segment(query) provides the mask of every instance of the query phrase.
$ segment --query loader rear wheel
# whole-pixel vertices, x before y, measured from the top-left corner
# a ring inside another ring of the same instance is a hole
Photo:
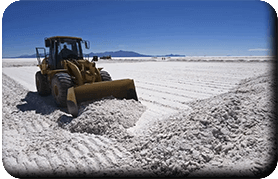
[[[47,96],[47,95],[51,94],[51,90],[48,83],[47,78],[47,76],[46,75],[42,75],[40,71],[38,71],[35,76],[36,80],[36,87],[39,94],[39,95],[43,96]]]
[[[67,102],[66,104],[67,98],[67,94],[68,88],[72,87],[73,85],[73,83],[69,74],[65,73],[56,73],[52,79],[51,84],[52,94],[58,106],[65,107],[67,106]]]
[[[102,81],[112,81],[112,79],[110,75],[107,71],[100,71],[100,74]]]

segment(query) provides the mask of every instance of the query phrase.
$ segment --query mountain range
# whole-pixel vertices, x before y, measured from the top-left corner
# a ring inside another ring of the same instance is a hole
[[[126,51],[120,50],[118,51],[109,51],[97,53],[94,53],[92,52],[88,54],[84,54],[87,56],[88,55],[91,57],[96,56],[100,57],[105,56],[118,57],[185,57],[185,55],[172,54],[164,55],[146,55],[131,51]],[[9,58],[36,58],[36,54],[31,54],[33,55],[22,55],[15,57],[6,57]]]

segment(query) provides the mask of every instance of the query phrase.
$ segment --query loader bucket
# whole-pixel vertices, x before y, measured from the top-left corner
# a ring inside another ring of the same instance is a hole
[[[91,84],[85,84],[77,87],[73,87],[68,89],[67,100],[67,104],[68,112],[74,116],[75,118],[78,114],[78,103],[87,101],[92,100],[100,99],[104,97],[113,96],[113,97],[123,99],[123,98],[128,99],[133,99],[137,101],[139,101],[138,100],[135,88],[134,81],[130,79],[124,79],[122,80],[106,81],[93,83]]]

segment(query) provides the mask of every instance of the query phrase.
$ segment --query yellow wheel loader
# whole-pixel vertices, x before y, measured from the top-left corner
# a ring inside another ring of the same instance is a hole
[[[104,97],[112,96],[116,98],[124,99],[133,99],[138,101],[138,100],[133,79],[112,80],[110,74],[101,68],[97,68],[95,63],[98,59],[98,57],[94,56],[92,61],[83,57],[82,47],[85,45],[86,50],[90,48],[90,42],[82,39],[83,38],[64,36],[53,36],[55,37],[45,38],[45,47],[49,48],[48,54],[46,54],[46,49],[43,47],[37,47],[36,50],[38,65],[40,69],[35,75],[37,91],[41,95],[48,95],[52,94],[58,106],[67,107],[69,113],[76,117],[78,114],[78,104],[81,102],[100,99]],[[45,57],[41,60],[42,55]]]

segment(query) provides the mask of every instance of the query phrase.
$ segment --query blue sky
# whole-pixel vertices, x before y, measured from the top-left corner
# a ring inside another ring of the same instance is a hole
[[[272,47],[273,31],[273,21],[277,18],[273,8],[265,2],[255,1],[184,1],[135,1],[115,0],[113,1],[18,1],[13,3],[5,10],[2,21],[3,57],[9,57],[35,53],[35,47],[40,47],[44,46],[44,38],[58,35],[75,36],[80,37],[91,42],[91,48],[85,52],[98,52],[124,50],[137,52],[143,54],[152,55],[179,54],[191,56],[215,56],[232,55],[236,56],[243,55],[268,55]]]

